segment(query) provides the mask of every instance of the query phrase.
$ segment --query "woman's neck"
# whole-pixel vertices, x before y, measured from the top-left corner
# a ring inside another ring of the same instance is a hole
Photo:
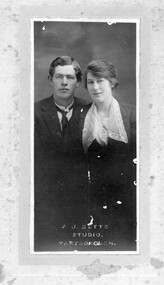
[[[113,99],[112,97],[110,101],[97,104],[96,105],[98,114],[101,116],[106,117],[108,117],[111,105]]]

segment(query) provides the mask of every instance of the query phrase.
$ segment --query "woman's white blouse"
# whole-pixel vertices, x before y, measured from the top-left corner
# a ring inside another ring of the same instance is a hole
[[[109,113],[108,117],[100,117],[98,114],[96,105],[93,102],[85,118],[83,131],[82,136],[82,140],[85,153],[93,141],[94,140],[96,139],[101,145],[107,144],[108,138],[109,137],[115,140],[125,142],[123,143],[128,143],[128,139],[126,131],[123,122],[119,105],[116,99],[113,98],[111,104]]]

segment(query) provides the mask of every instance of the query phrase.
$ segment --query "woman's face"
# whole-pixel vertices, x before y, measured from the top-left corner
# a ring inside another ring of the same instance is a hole
[[[92,99],[95,104],[110,103],[113,96],[112,95],[112,91],[110,82],[107,79],[103,78],[94,77],[91,73],[90,71],[87,75],[87,88],[90,95]]]

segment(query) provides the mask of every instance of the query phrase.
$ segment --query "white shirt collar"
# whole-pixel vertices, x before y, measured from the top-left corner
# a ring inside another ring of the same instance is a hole
[[[73,100],[70,105],[68,105],[65,109],[65,107],[58,104],[54,101],[55,105],[57,106],[62,110],[66,112],[69,112],[73,104],[74,104],[74,100]]]

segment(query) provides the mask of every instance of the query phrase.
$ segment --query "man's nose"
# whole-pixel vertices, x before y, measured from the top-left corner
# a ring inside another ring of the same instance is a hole
[[[66,76],[63,76],[62,79],[62,84],[65,85],[67,84],[67,80]]]

